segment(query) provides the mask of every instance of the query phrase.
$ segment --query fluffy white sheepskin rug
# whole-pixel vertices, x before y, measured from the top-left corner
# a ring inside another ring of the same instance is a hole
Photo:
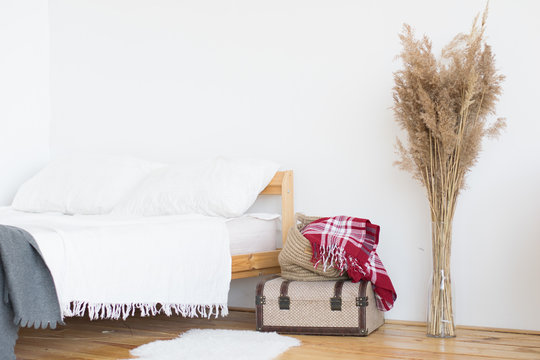
[[[141,360],[213,360],[217,359],[224,360],[271,360],[291,347],[299,346],[301,342],[297,339],[272,333],[263,333],[254,331],[207,329],[194,329],[181,334],[178,338],[170,340],[156,341],[131,350],[131,355],[136,356]]]

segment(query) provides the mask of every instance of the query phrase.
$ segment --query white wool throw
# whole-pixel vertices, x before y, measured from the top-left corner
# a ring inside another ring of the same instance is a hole
[[[186,332],[175,339],[155,341],[131,350],[131,355],[135,356],[140,360],[213,360],[217,359],[224,360],[270,360],[275,358],[292,347],[301,345],[300,340],[292,337],[284,336],[273,333],[264,333],[252,331],[238,330],[203,329],[194,329]]]
[[[105,216],[37,217],[30,222],[14,219],[10,222],[27,230],[34,236],[53,275],[63,316],[83,316],[87,314],[92,319],[125,319],[139,311],[142,316],[152,316],[161,313],[168,315],[176,314],[188,317],[208,317],[228,314],[227,300],[231,276],[231,259],[228,233],[224,219],[197,215],[184,215],[128,220],[113,219]]]

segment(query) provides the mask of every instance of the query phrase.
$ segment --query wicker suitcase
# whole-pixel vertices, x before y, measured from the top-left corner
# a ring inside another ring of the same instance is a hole
[[[315,282],[291,281],[279,277],[263,280],[257,285],[256,296],[256,326],[258,331],[273,331],[286,334],[360,336],[366,336],[384,324],[384,314],[377,309],[372,287],[369,282],[354,283],[342,280],[334,281],[321,281]]]

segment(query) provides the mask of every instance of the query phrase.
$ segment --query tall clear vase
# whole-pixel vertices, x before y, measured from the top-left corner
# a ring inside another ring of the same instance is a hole
[[[433,268],[428,295],[427,328],[427,336],[431,337],[444,338],[455,337],[454,311],[453,292],[450,271],[451,238],[452,234],[451,223],[439,222],[432,222],[432,244]]]

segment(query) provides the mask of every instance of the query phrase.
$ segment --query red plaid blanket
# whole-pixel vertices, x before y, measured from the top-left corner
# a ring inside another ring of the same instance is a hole
[[[302,234],[310,241],[313,251],[312,261],[316,267],[322,264],[324,271],[331,264],[342,272],[346,271],[353,282],[365,280],[372,282],[376,297],[378,310],[387,311],[391,309],[397,296],[391,281],[376,251],[379,238],[380,226],[372,224],[369,220],[344,216],[322,218],[309,224],[302,230]]]

